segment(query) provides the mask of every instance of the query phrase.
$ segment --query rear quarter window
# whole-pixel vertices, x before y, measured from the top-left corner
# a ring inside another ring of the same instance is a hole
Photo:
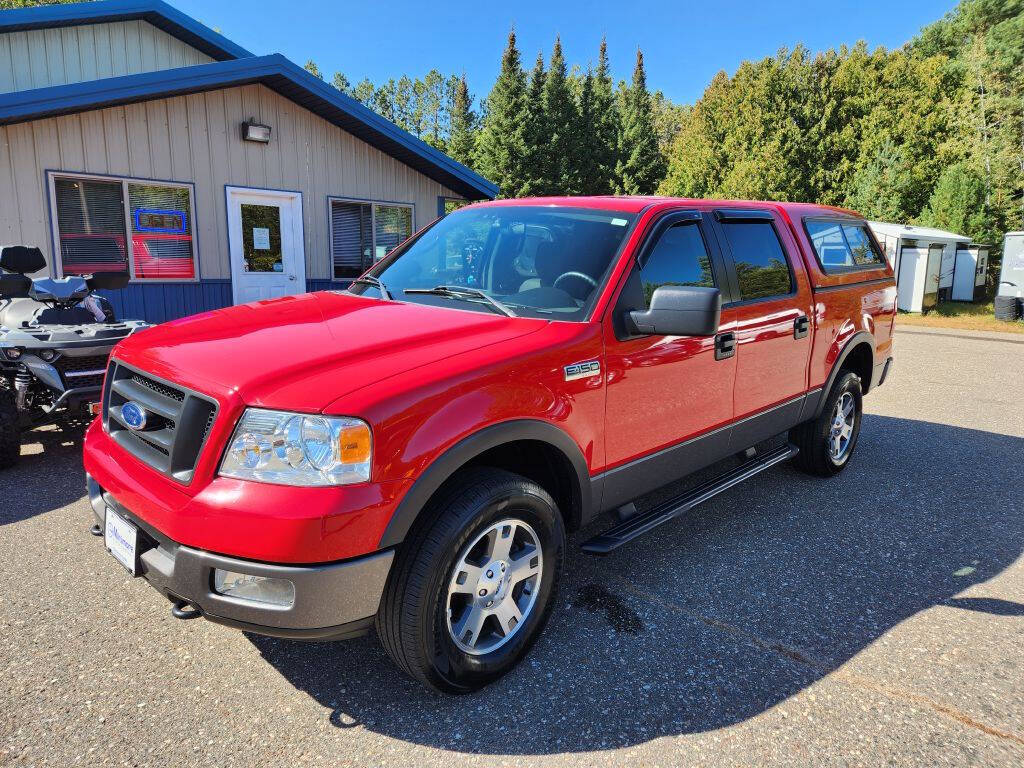
[[[884,257],[875,245],[868,233],[864,223],[848,220],[806,219],[804,224],[820,265],[827,274],[854,270],[878,268],[885,264]]]

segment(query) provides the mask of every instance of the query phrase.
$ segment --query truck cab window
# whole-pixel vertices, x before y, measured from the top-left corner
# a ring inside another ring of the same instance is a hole
[[[722,225],[733,255],[741,300],[749,300],[790,294],[794,289],[792,277],[786,257],[773,225],[768,221],[755,220],[751,221],[726,221]]]
[[[661,236],[642,264],[640,271],[645,307],[649,308],[651,297],[656,289],[666,285],[715,287],[715,282],[710,258],[697,222],[689,221],[671,226]]]

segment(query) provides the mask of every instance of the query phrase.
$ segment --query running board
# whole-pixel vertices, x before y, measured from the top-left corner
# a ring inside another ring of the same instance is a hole
[[[750,460],[735,468],[695,488],[662,503],[645,512],[618,523],[582,544],[581,548],[587,553],[604,555],[684,513],[701,503],[771,467],[795,456],[799,450],[794,444],[787,444]]]

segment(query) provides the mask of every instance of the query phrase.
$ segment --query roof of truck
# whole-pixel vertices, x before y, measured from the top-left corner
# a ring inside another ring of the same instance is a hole
[[[841,208],[810,203],[672,197],[658,196],[612,196],[558,196],[506,199],[484,202],[477,205],[537,205],[573,207],[616,211],[628,213],[638,213],[653,204],[671,204],[699,206],[703,208],[716,207],[774,210],[783,211],[793,219],[806,216],[839,214],[860,217],[856,212]]]

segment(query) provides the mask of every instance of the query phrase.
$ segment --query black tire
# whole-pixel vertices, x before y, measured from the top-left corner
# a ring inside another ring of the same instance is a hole
[[[20,445],[21,441],[19,417],[14,398],[13,393],[0,384],[0,469],[4,469],[14,466],[20,458]]]
[[[540,635],[555,604],[565,548],[565,532],[561,515],[551,496],[537,484],[521,476],[499,469],[475,468],[460,474],[438,493],[400,547],[376,619],[376,630],[389,656],[406,674],[430,687],[443,692],[460,694],[474,691],[501,677],[517,664]],[[471,655],[457,646],[448,625],[448,588],[465,548],[491,527],[509,517],[525,521],[538,538],[542,556],[539,584],[532,606],[501,647],[481,655]]]
[[[847,466],[856,447],[862,420],[862,390],[860,378],[852,372],[840,370],[840,374],[829,392],[821,412],[817,417],[801,424],[789,432],[790,440],[800,449],[794,460],[795,466],[803,471],[817,476],[828,477],[839,473]],[[836,405],[847,393],[852,398],[854,406],[852,431],[847,446],[837,460],[830,450],[830,438]]]

